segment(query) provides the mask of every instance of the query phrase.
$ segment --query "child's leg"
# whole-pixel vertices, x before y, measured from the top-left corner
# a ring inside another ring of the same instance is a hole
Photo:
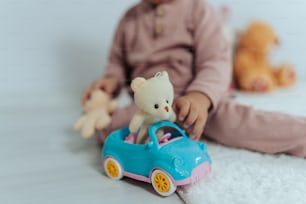
[[[212,139],[216,140],[216,141],[229,146],[248,149],[265,153],[287,153],[302,157],[306,157],[306,118],[292,116],[285,114],[271,112],[259,111],[247,106],[241,105],[231,99],[225,98],[220,103],[215,111],[210,114],[205,130],[205,135]]]

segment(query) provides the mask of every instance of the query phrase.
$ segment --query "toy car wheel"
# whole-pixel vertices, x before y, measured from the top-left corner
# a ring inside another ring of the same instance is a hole
[[[157,169],[152,172],[151,178],[151,182],[153,187],[156,192],[162,196],[168,196],[172,194],[176,190],[176,186],[173,183],[171,178],[166,173],[162,171]]]
[[[123,173],[122,168],[119,162],[113,158],[111,157],[109,157],[104,160],[104,170],[107,176],[115,180],[119,180],[123,177]]]

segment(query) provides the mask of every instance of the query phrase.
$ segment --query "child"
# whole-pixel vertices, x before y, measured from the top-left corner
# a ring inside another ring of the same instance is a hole
[[[231,79],[232,70],[231,65],[230,50],[222,35],[222,31],[218,19],[211,6],[204,0],[143,0],[127,11],[121,20],[117,29],[111,49],[105,75],[93,83],[84,94],[83,103],[90,97],[90,93],[96,89],[102,89],[114,97],[123,86],[127,87],[131,93],[129,86],[132,79],[139,76],[147,78],[152,77],[155,73],[163,70],[167,71],[174,86],[175,99],[173,107],[178,117],[179,122],[187,131],[193,139],[198,140],[204,134],[208,137],[225,145],[267,153],[287,153],[306,158],[306,118],[300,118],[278,113],[256,111],[249,107],[237,104],[226,95]],[[121,127],[127,126],[136,110],[136,106],[132,104],[127,107],[116,111],[112,116],[112,124],[100,136],[103,141],[108,132]]]

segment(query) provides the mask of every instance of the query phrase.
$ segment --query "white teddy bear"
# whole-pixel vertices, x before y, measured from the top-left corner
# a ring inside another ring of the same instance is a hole
[[[174,94],[173,87],[169,79],[167,71],[158,72],[154,77],[147,79],[140,77],[135,78],[131,83],[131,87],[134,93],[134,100],[139,109],[133,117],[129,125],[129,129],[131,133],[138,133],[137,138],[137,143],[144,143],[147,138],[147,131],[149,126],[154,123],[159,121],[166,120],[174,122],[176,120],[176,116],[172,108],[172,104],[174,99]]]

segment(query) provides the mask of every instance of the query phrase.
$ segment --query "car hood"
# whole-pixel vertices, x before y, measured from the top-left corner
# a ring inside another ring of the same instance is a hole
[[[162,154],[169,158],[172,158],[173,162],[175,162],[180,166],[189,166],[191,169],[194,168],[200,164],[204,163],[202,162],[207,162],[211,163],[210,157],[207,153],[207,148],[206,144],[200,142],[194,141],[190,139],[183,138],[169,143],[163,146],[162,146],[160,150]]]

